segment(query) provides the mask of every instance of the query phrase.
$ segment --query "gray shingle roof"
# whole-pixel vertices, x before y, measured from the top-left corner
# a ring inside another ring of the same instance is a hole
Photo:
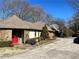
[[[13,15],[13,16],[8,18],[5,20],[0,20],[0,28],[16,28],[25,29],[29,29],[42,30],[42,27],[46,24],[42,22],[39,22],[33,23],[25,21],[21,19],[15,15]],[[53,31],[52,30],[51,28],[47,26],[49,31]]]

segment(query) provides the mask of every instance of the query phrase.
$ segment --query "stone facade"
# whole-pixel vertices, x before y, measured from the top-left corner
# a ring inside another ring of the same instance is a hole
[[[0,41],[11,41],[12,39],[12,30],[0,30]]]

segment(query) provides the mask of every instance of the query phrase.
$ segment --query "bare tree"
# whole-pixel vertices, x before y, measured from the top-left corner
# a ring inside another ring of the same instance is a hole
[[[10,16],[14,14],[18,15],[16,16],[21,16],[22,17],[23,15],[27,15],[25,14],[29,11],[28,10],[26,11],[24,10],[28,9],[28,5],[30,5],[25,1],[27,0],[4,0],[3,6],[2,9],[3,12],[5,17]]]
[[[69,21],[69,27],[73,32],[74,30],[74,34],[76,37],[79,32],[79,0],[68,0],[68,1],[71,6],[72,7],[74,7],[72,8],[76,11],[75,12],[74,16],[73,16],[71,21]]]
[[[69,4],[77,11],[79,12],[79,0],[68,0]]]
[[[14,14],[18,16],[24,20],[28,21],[33,22],[41,21],[49,23],[48,22],[50,21],[51,23],[52,17],[48,16],[49,15],[45,13],[43,9],[39,6],[35,7],[31,7],[27,1],[25,0],[4,0],[3,7],[2,5],[2,9],[4,16],[4,18],[7,18],[9,16],[15,15]]]
[[[79,13],[77,13],[71,18],[73,19],[69,21],[69,29],[70,29],[74,32],[74,36],[77,36],[79,32]]]

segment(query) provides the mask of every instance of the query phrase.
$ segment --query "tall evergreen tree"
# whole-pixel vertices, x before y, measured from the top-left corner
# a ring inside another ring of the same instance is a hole
[[[42,40],[49,39],[49,32],[46,25],[42,28],[41,36]]]

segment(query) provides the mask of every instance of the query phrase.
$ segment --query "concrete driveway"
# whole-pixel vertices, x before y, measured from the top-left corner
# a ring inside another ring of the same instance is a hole
[[[57,41],[49,44],[47,45],[43,45],[42,47],[38,47],[33,49],[29,51],[27,51],[24,53],[19,54],[11,56],[4,56],[0,57],[0,59],[79,59],[79,45],[78,44],[74,44],[73,41],[74,38],[57,38]]]

